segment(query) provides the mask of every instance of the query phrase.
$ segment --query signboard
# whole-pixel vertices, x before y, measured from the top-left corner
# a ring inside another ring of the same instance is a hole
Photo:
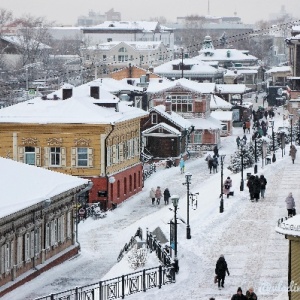
[[[29,88],[28,90],[28,94],[30,95],[34,95],[32,96],[36,95],[36,89],[34,88]]]
[[[170,224],[170,246],[174,251],[175,249],[175,224],[171,219]]]
[[[267,144],[264,140],[262,146],[262,158],[266,158],[267,154]]]
[[[238,109],[233,109],[232,112],[232,117],[233,121],[240,121],[240,110]]]

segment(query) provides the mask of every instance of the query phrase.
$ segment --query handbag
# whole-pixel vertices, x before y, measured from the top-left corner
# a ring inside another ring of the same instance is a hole
[[[215,275],[214,280],[215,285],[216,284],[218,280],[217,279],[217,275]]]

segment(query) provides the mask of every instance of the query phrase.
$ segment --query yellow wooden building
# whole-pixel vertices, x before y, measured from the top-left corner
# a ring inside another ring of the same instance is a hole
[[[290,300],[300,300],[300,262],[299,264],[300,258],[300,215],[297,215],[291,218],[283,218],[279,220],[275,231],[286,236],[285,237],[289,242],[289,254],[287,258],[288,268],[287,292]]]
[[[100,89],[100,81],[95,81],[76,88],[69,86],[65,86],[60,90],[46,97],[32,99],[0,110],[0,156],[63,173],[92,180],[94,185],[89,194],[89,202],[100,202],[105,209],[118,204],[142,189],[142,166],[140,160],[140,119],[147,115],[145,111],[130,106],[124,102],[120,102],[118,98]]]

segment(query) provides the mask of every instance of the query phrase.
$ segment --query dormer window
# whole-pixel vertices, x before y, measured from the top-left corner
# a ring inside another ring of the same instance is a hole
[[[151,116],[151,123],[153,124],[157,124],[158,122],[158,117],[156,113],[152,113]]]

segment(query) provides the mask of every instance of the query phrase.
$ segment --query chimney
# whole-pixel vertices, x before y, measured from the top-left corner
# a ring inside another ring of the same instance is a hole
[[[100,99],[100,87],[98,86],[91,86],[90,89],[90,96],[95,99]]]
[[[63,88],[62,93],[62,99],[64,100],[68,99],[72,97],[72,88]]]
[[[165,111],[170,114],[172,113],[171,104],[171,100],[170,96],[167,96],[165,102]]]
[[[148,70],[146,73],[146,82],[149,82],[150,80],[150,73]]]
[[[149,72],[153,73],[154,71],[154,67],[151,65],[149,68]]]

